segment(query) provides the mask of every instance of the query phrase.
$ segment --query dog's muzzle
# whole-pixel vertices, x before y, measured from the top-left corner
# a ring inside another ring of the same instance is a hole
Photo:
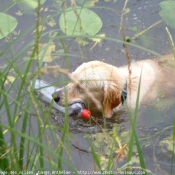
[[[54,100],[57,104],[60,103],[61,97],[61,93],[62,93],[61,89],[56,91],[52,94],[52,96]]]

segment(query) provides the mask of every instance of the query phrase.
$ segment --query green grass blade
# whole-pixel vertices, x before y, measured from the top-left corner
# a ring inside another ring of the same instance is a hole
[[[99,170],[102,170],[101,164],[100,163],[99,156],[95,151],[93,146],[91,142],[89,142],[90,146],[90,151],[91,149],[92,156]]]
[[[59,156],[62,157],[64,148],[64,144],[67,137],[68,142],[68,146],[67,144],[68,150],[68,155],[70,151],[70,142],[69,133],[69,129],[68,116],[66,111],[65,116],[64,114],[64,119],[63,132],[61,140],[61,145],[59,153]],[[57,168],[59,169],[62,169],[62,163],[60,159],[58,160],[58,164]],[[67,112],[68,111],[67,107],[66,106],[66,110]]]
[[[4,93],[2,93],[3,95],[4,104],[6,111],[7,116],[9,125],[11,128],[14,128],[14,122],[12,120],[12,116],[10,111],[8,99],[6,94]],[[11,136],[11,143],[14,151],[13,151],[15,158],[17,161],[18,163],[18,156],[17,151],[18,153],[17,149],[18,151],[16,143],[16,135],[12,132],[10,132]],[[5,92],[4,86],[2,90],[3,91]],[[16,164],[16,167],[18,167],[18,164]]]
[[[34,138],[29,136],[26,134],[20,132],[8,126],[6,126],[1,123],[0,122],[0,127],[6,129],[7,129],[17,135],[21,137],[23,137],[27,140],[32,142],[37,145],[43,147],[43,149],[47,151],[56,158],[57,158],[63,162],[61,163],[64,163],[71,171],[76,172],[76,169],[67,161],[62,157],[60,157],[60,155],[54,151],[49,147],[47,146],[43,143],[42,143]]]
[[[128,156],[127,161],[129,162],[131,160],[133,147],[134,141],[134,137],[135,139],[137,148],[139,155],[140,164],[142,169],[144,170],[145,169],[146,171],[146,167],[142,151],[139,140],[137,134],[136,129],[136,125],[138,113],[139,105],[140,90],[141,84],[141,77],[142,73],[141,73],[139,81],[139,83],[137,95],[136,105],[134,113],[134,119],[132,119],[132,116],[130,112],[130,121],[132,129],[131,138],[129,146]],[[146,172],[145,170],[145,174],[147,174]]]
[[[4,171],[5,173],[5,171],[10,172],[9,169],[9,162],[7,157],[6,154],[7,151],[5,142],[2,129],[0,126],[0,170]]]
[[[24,152],[25,148],[24,150],[25,141],[25,137],[21,137],[20,143],[19,154],[19,165],[22,170],[24,163],[23,165],[24,156]],[[21,132],[24,133],[26,133],[27,125],[28,118],[28,114],[27,111],[25,111],[23,121],[22,128]],[[26,108],[28,108],[29,110],[30,106],[30,101],[29,98],[27,104]]]

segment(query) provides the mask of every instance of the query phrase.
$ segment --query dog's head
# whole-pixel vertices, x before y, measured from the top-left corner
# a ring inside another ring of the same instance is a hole
[[[77,68],[72,74],[73,78],[77,80],[79,82],[72,82],[70,83],[66,86],[62,88],[57,90],[53,95],[54,101],[60,105],[63,106],[67,105],[71,105],[75,103],[80,103],[84,105],[85,107],[90,109],[92,113],[95,112],[100,111],[92,98],[92,97],[96,99],[99,103],[101,106],[101,110],[106,117],[110,118],[112,115],[112,109],[118,106],[121,102],[121,94],[124,87],[125,81],[124,77],[120,74],[117,68],[102,62],[98,61],[90,61],[92,62],[84,63]],[[90,93],[91,95],[88,94]]]

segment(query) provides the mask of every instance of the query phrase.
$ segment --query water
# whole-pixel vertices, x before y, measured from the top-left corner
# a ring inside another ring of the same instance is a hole
[[[158,108],[156,104],[141,107],[139,111],[137,123],[137,131],[141,144],[147,168],[148,169],[156,174],[169,174],[171,166],[171,153],[167,148],[173,144],[168,139],[172,132],[172,126],[174,115],[174,104],[168,101]],[[88,139],[90,139],[95,144],[96,148],[100,148],[106,154],[108,152],[107,148],[110,144],[111,135],[107,135],[112,131],[113,126],[118,130],[119,138],[128,138],[123,136],[125,132],[127,136],[130,126],[129,119],[127,113],[120,113],[112,119],[104,121],[102,117],[93,117],[92,120],[88,120],[81,118],[69,117],[69,123],[70,131],[73,136],[70,141],[71,145],[71,155],[74,166],[79,170],[89,171],[92,170],[96,170],[90,149]],[[116,66],[127,64],[127,62],[122,43],[117,43],[109,40],[105,40],[98,44],[92,49],[94,43],[90,41],[88,45],[84,47],[80,47],[71,38],[63,41],[64,42],[68,52],[71,56],[68,57],[68,66],[65,57],[56,53],[56,57],[53,62],[45,63],[48,65],[59,65],[62,67],[68,67],[71,72],[82,63],[93,60],[101,60]],[[139,1],[133,0],[128,3],[127,7],[131,11],[125,15],[123,19],[123,24],[125,28],[126,35],[133,39],[136,33],[144,30],[161,19],[159,15],[160,8],[159,4],[161,0],[143,1]],[[129,50],[132,61],[142,60],[151,57],[151,59],[155,56],[143,49],[139,49],[137,45],[142,47],[160,54],[169,53],[170,51],[170,47],[168,37],[165,30],[166,24],[162,22],[151,29],[143,35],[132,42],[137,46],[133,47],[129,46]],[[125,1],[119,1],[115,2],[111,0],[110,2],[99,1],[95,6],[107,7],[110,9],[100,8],[91,8],[103,19],[103,27],[99,33],[105,33],[107,37],[123,40],[121,32],[119,33],[120,20],[121,16],[120,15]],[[36,22],[34,15],[30,16],[26,14],[19,16],[15,14],[19,9],[15,6],[9,10],[9,14],[10,14],[18,19],[19,23],[16,31],[20,33],[24,32]],[[35,36],[33,30],[35,29],[35,25],[32,30],[26,34],[13,44],[13,49],[15,54],[20,53],[21,50],[33,40]],[[59,74],[54,79],[52,75],[45,75],[42,77],[47,83],[56,82],[59,87],[64,86],[64,82],[67,81],[65,76]],[[64,122],[64,119],[56,109],[52,109],[51,120],[55,125],[62,127]],[[48,9],[48,11],[42,11],[42,17],[53,14],[60,8],[57,6],[52,6],[54,1],[47,1],[44,5],[44,9]],[[45,31],[57,30],[62,34],[59,30],[58,21],[59,15],[54,18],[56,22],[56,26],[52,27],[45,23],[46,28]],[[17,67],[20,69],[21,65],[25,63],[26,54],[30,47],[25,52],[20,55],[21,59],[16,62]],[[5,50],[8,44],[8,38],[1,40],[0,50]],[[56,51],[61,51],[62,47],[58,38],[54,41],[56,44]],[[42,36],[42,42],[47,43],[50,35]],[[106,128],[103,140],[101,138],[102,128],[105,124]],[[116,165],[122,165],[127,156],[123,156],[123,162],[115,161]],[[4,57],[1,61],[0,66],[2,67],[7,64]],[[8,51],[6,54],[9,58],[13,57],[13,52]],[[33,118],[30,123],[34,126],[36,125],[36,120]],[[172,36],[175,36],[175,31],[169,27]],[[32,65],[31,72],[35,70],[36,66]],[[7,123],[6,118],[1,119],[6,125]],[[102,155],[105,156],[104,162],[109,159],[107,155]],[[101,147],[97,147],[97,142],[101,142]],[[41,104],[47,109],[48,105],[43,103]],[[17,88],[12,90],[14,94],[18,90]],[[9,135],[6,135],[6,140],[10,140]],[[138,160],[137,152],[134,157]],[[37,126],[32,128],[37,131]],[[61,136],[61,132],[55,132]],[[67,157],[66,153],[64,153],[63,157]],[[172,94],[173,98],[175,94]],[[113,125],[117,123],[117,126]]]

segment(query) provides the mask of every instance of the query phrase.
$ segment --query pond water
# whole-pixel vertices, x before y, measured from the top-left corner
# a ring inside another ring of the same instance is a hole
[[[167,101],[159,98],[155,104],[148,106],[141,107],[139,111],[137,125],[137,131],[140,141],[147,169],[149,170],[149,174],[170,174],[172,166],[175,173],[175,163],[172,163],[172,157],[173,153],[169,149],[173,144],[171,137],[175,106],[172,99]],[[109,159],[109,149],[111,145],[112,134],[110,134],[114,127],[118,132],[118,137],[121,141],[122,147],[127,143],[130,126],[129,118],[127,113],[120,113],[112,119],[105,121],[105,128],[103,118],[97,118],[93,117],[91,121],[78,118],[69,118],[69,128],[72,135],[70,139],[71,149],[71,161],[77,170],[89,171],[97,169],[90,150],[89,141],[93,143],[95,147],[103,159],[102,163],[105,164]],[[73,38],[62,39],[69,55],[68,57],[63,55],[63,49],[60,38],[56,38],[53,42],[55,45],[55,50],[53,54],[54,59],[50,62],[44,63],[51,66],[56,65],[67,68],[72,71],[82,63],[93,60],[101,60],[116,66],[121,66],[127,64],[126,54],[124,52],[123,44],[109,39],[104,40],[94,46],[95,42],[87,40],[88,44],[84,46],[78,45]],[[18,19],[18,26],[12,36],[1,39],[0,46],[0,50],[5,50],[14,39],[20,34],[28,30],[30,30],[19,39],[13,43],[13,48],[6,51],[6,57],[14,57],[17,53],[21,54],[19,59],[15,63],[20,70],[27,60],[27,53],[31,48],[34,40],[36,16],[23,13],[24,14],[20,15],[21,10],[16,4],[7,12]],[[136,33],[143,31],[151,26],[161,20],[159,13],[161,9],[159,5],[162,0],[143,1],[145,0],[130,0],[127,5],[128,11],[123,18],[123,24],[125,28],[126,36],[133,38]],[[135,45],[129,47],[129,51],[132,61],[142,60],[148,58],[154,58],[155,56],[152,51],[161,55],[172,52],[169,43],[168,35],[165,29],[166,24],[162,21],[131,42]],[[91,9],[100,16],[103,22],[103,26],[99,33],[113,39],[123,40],[122,31],[118,32],[121,20],[121,14],[125,1],[121,0],[110,0],[107,2],[101,0]],[[51,22],[52,17],[44,23],[43,34],[41,38],[41,43],[47,43],[54,34],[55,31],[63,35],[59,27],[59,13],[53,17],[54,21]],[[52,0],[44,2],[41,14],[41,20],[49,15],[53,15],[60,9],[59,5],[60,1]],[[43,75],[42,78],[49,83],[56,83],[60,87],[64,85],[67,78],[61,75],[55,78],[51,75]],[[56,110],[52,110],[51,121],[58,126],[63,126],[64,119]],[[126,159],[126,155],[114,163],[114,169],[123,165]],[[139,160],[137,151],[134,151],[133,164],[137,170]],[[30,122],[34,129],[37,129],[35,115]],[[1,68],[7,64],[5,57],[1,58],[0,65]],[[175,38],[175,31],[169,27],[171,35]],[[36,66],[34,63],[30,71],[34,73]],[[2,8],[11,1],[7,1],[1,4]],[[1,119],[2,123],[8,124],[5,118]],[[16,94],[18,85],[12,92]],[[66,152],[64,152],[63,157],[67,158]],[[61,138],[61,132],[56,132]],[[41,102],[47,109],[47,105]],[[6,140],[10,140],[6,134]],[[171,94],[173,98],[175,94]],[[114,149],[114,154],[117,152]],[[27,47],[25,52],[25,45]]]

